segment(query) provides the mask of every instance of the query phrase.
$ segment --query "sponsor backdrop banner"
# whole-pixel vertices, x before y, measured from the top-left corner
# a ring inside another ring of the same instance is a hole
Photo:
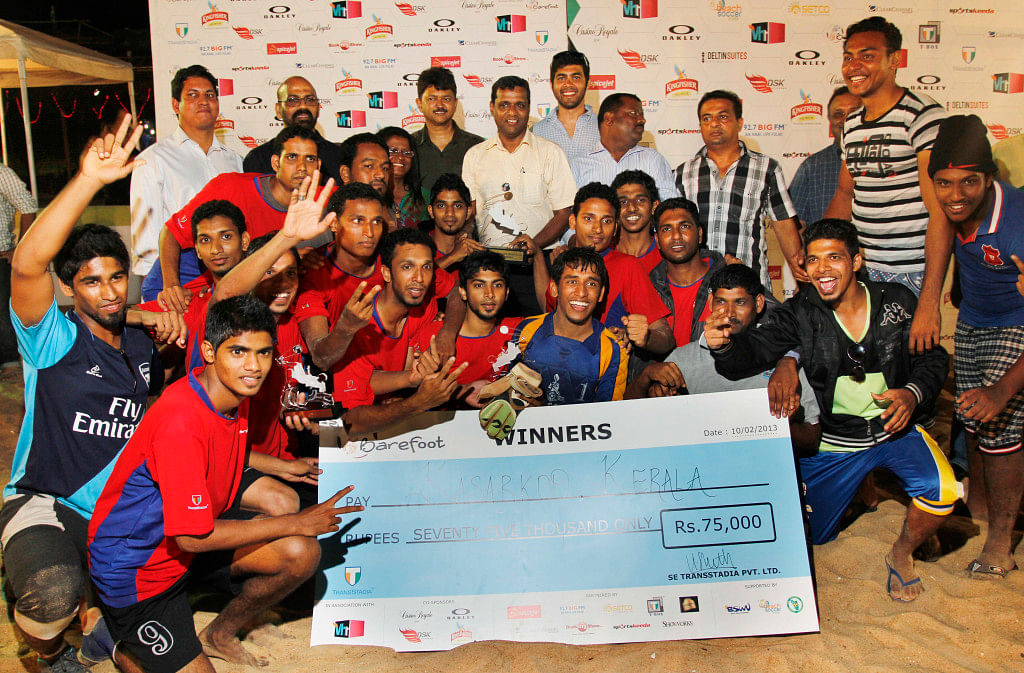
[[[414,131],[423,124],[414,100],[417,74],[430,65],[448,66],[456,75],[461,103],[456,119],[467,129],[487,137],[495,132],[488,110],[490,84],[503,74],[517,74],[531,81],[533,119],[546,115],[553,104],[548,78],[550,56],[567,46],[566,35],[592,62],[589,103],[596,106],[613,91],[633,91],[643,100],[648,125],[644,143],[658,148],[674,167],[701,148],[696,105],[704,92],[721,87],[737,92],[744,100],[744,141],[778,160],[789,180],[803,159],[829,143],[826,104],[833,89],[841,84],[841,45],[846,25],[869,15],[881,15],[896,23],[904,34],[903,56],[898,83],[937,99],[951,113],[977,113],[987,123],[993,142],[1021,133],[1020,98],[1024,91],[1024,7],[1005,2],[869,4],[849,0],[833,3],[789,2],[785,4],[763,0],[440,0],[372,2],[357,0],[219,0],[150,0],[151,24],[158,135],[164,137],[176,124],[170,105],[170,79],[179,66],[204,63],[221,81],[221,116],[217,136],[241,154],[272,137],[282,125],[273,119],[276,87],[286,77],[299,73],[310,80],[324,100],[319,127],[326,138],[338,141],[352,133],[394,124]],[[776,295],[783,297],[783,261],[770,233],[770,270]],[[952,320],[944,320],[944,339],[952,344]],[[952,310],[947,292],[943,310]]]
[[[367,439],[320,447],[320,493],[322,500],[349,484],[357,485],[346,501],[367,508],[337,534],[323,537],[325,582],[314,610],[311,644],[383,645],[401,651],[449,649],[468,642],[493,639],[588,644],[793,633],[819,630],[787,422],[769,416],[765,390],[587,405],[585,415],[576,407],[541,407],[523,412],[513,434],[504,443],[491,440],[480,429],[475,411],[449,414],[450,420],[385,439]],[[742,422],[735,421],[734,409],[749,409]]]
[[[533,97],[532,117],[544,116],[554,100],[548,85],[548,65],[553,54],[567,47],[564,0],[418,0],[406,1],[327,0],[149,0],[151,25],[158,137],[171,134],[176,123],[170,104],[170,81],[176,69],[195,63],[205,65],[220,81],[220,118],[217,132],[220,139],[241,154],[273,137],[282,127],[274,118],[277,86],[290,75],[303,75],[313,84],[322,100],[319,128],[325,137],[338,142],[353,133],[394,125],[414,131],[424,123],[415,103],[417,73],[430,66],[446,66],[455,73],[462,105],[456,119],[468,129],[487,137],[495,133],[488,109],[491,82],[504,74],[516,74],[530,80]]]

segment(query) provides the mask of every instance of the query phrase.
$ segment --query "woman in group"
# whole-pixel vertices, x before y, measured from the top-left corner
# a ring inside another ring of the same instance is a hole
[[[398,228],[416,227],[419,222],[428,218],[426,199],[422,189],[418,161],[412,137],[402,128],[391,126],[379,130],[377,135],[389,147],[389,158],[392,164],[391,205]]]

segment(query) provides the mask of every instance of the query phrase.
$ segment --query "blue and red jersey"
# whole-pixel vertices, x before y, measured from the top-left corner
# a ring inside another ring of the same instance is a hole
[[[146,415],[120,455],[97,502],[89,527],[88,545],[90,573],[105,606],[126,607],[165,591],[185,574],[195,555],[179,548],[173,537],[180,535],[201,536],[213,531],[215,520],[229,507],[238,489],[246,453],[248,400],[243,401],[233,418],[217,413],[197,377],[200,368],[168,387]]]

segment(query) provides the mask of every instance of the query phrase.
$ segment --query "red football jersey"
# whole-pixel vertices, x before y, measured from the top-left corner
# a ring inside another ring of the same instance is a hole
[[[490,334],[480,337],[466,337],[459,335],[456,341],[456,367],[467,361],[470,365],[458,378],[458,384],[466,384],[479,380],[495,381],[506,373],[509,365],[514,358],[504,363],[502,356],[515,330],[522,318],[510,317],[501,320]],[[433,321],[422,329],[413,341],[413,348],[422,351],[428,350],[430,346],[430,338],[438,333],[442,325],[442,321]]]

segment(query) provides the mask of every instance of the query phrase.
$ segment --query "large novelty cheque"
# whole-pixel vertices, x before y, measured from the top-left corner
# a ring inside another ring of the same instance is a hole
[[[527,409],[508,438],[497,443],[480,430],[476,412],[452,413],[441,423],[385,439],[364,439],[321,448],[321,500],[349,484],[356,486],[347,503],[365,505],[365,510],[335,535],[322,538],[325,579],[314,611],[311,644],[382,645],[401,651],[449,649],[468,642],[493,639],[584,644],[813,632],[818,625],[787,421],[770,417],[764,389],[717,394]]]

